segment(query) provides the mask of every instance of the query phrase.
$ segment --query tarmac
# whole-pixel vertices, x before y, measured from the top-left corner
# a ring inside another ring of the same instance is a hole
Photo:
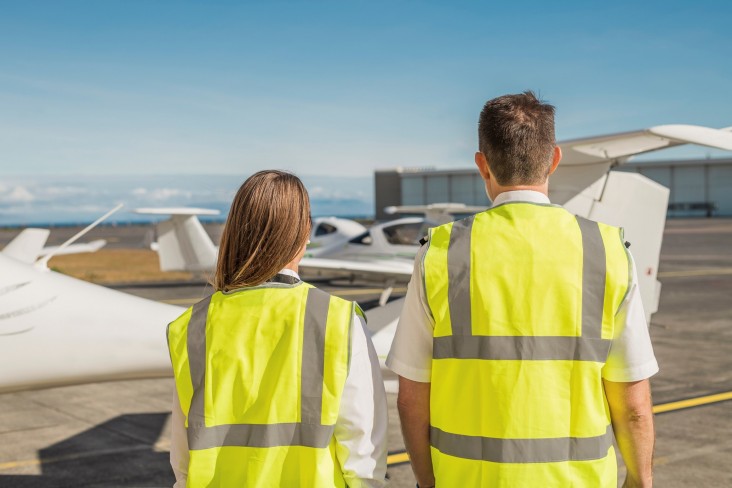
[[[732,219],[668,220],[663,244],[659,277],[663,285],[659,310],[653,317],[650,329],[660,371],[652,380],[656,420],[655,478],[657,487],[732,487],[732,300]],[[165,378],[90,384],[0,395],[0,487],[148,487],[171,486],[174,482],[169,463],[169,416],[173,387],[172,379]],[[390,433],[388,438],[391,487],[414,487],[414,480],[405,454],[396,411],[396,395],[389,394]],[[200,284],[167,284],[119,287],[124,292],[181,305],[191,304],[204,293],[204,285]],[[376,305],[377,292],[359,287],[330,285],[325,287],[336,294],[359,301],[366,307]],[[144,242],[142,233],[128,229],[113,236],[119,239],[109,244],[134,247]],[[0,242],[12,237],[11,231],[1,231]],[[101,230],[93,238],[108,236]]]

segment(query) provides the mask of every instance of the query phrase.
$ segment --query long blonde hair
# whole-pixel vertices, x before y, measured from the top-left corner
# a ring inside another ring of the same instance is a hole
[[[300,179],[291,173],[274,170],[256,172],[246,180],[239,189],[232,203],[222,235],[213,285],[216,290],[226,291],[238,288],[259,285],[272,277],[295,258],[308,241],[311,228],[309,195]]]

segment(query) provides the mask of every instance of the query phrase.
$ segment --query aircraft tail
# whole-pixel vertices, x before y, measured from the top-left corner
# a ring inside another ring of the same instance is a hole
[[[35,262],[42,253],[46,242],[50,233],[49,229],[31,228],[26,228],[8,244],[5,247],[1,252],[7,256],[27,264],[31,264]]]
[[[660,253],[664,230],[670,190],[663,186],[638,173],[611,171],[564,205],[567,210],[584,217],[611,225],[623,227],[625,231],[625,240],[631,244],[630,250],[634,259],[638,273],[638,282],[647,319],[657,311],[660,295],[661,283],[657,281]]]
[[[156,225],[157,235],[157,251],[159,255],[161,271],[176,271],[207,272],[213,270],[216,263],[218,250],[199,220],[197,215],[215,215],[220,214],[218,210],[190,208],[146,208],[134,210],[137,214],[160,215],[171,215],[170,219],[160,222]]]

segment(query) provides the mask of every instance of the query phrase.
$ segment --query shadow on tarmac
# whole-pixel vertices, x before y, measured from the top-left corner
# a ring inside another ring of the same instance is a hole
[[[174,480],[169,461],[169,452],[157,452],[154,447],[162,432],[169,412],[121,415],[77,435],[38,451],[42,475],[0,475],[0,486],[7,487],[59,488],[64,487],[152,487],[173,486]]]

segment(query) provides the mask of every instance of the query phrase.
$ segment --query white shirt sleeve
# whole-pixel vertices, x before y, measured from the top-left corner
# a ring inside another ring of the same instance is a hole
[[[355,314],[351,329],[351,352],[349,369],[343,393],[339,415],[335,427],[336,453],[347,484],[349,488],[373,488],[385,486],[387,447],[387,410],[386,395],[380,369],[378,358],[361,318]]]
[[[386,360],[386,365],[398,375],[413,381],[427,383],[431,381],[431,375],[434,321],[429,310],[424,292],[422,262],[428,246],[422,246],[416,257],[412,277],[408,286],[403,308],[389,354]]]
[[[171,418],[171,437],[170,462],[175,476],[175,480],[174,488],[186,488],[187,475],[189,460],[189,452],[187,440],[187,432],[185,426],[185,417],[181,409],[180,403],[176,389],[174,393]]]
[[[602,370],[602,377],[607,380],[615,382],[633,382],[649,378],[658,372],[659,368],[653,351],[638,284],[637,271],[632,257],[628,254],[631,261],[632,272],[630,284],[630,290],[616,315],[614,335],[607,360]]]

